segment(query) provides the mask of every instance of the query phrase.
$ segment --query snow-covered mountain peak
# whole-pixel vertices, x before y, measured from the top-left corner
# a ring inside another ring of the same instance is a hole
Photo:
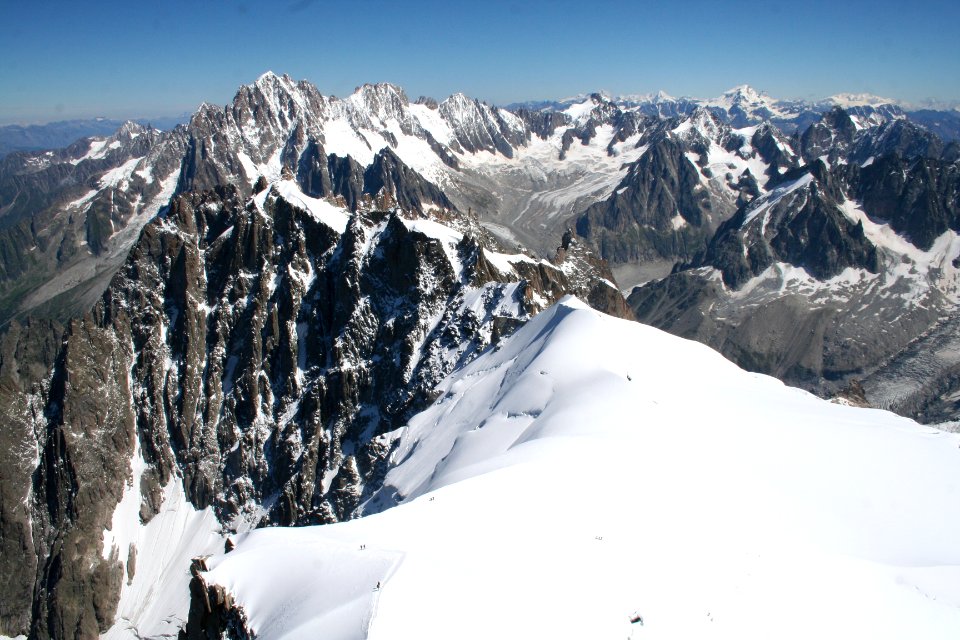
[[[258,77],[250,86],[264,84],[269,84],[274,82],[280,79],[280,75],[271,70],[267,70]]]
[[[385,123],[392,119],[400,123],[410,133],[412,117],[409,110],[410,101],[401,87],[387,83],[365,84],[357,88],[355,92],[346,100],[359,120],[365,120],[375,118]]]
[[[472,153],[483,150],[501,154],[507,157],[513,157],[515,148],[525,145],[529,134],[523,121],[511,112],[498,108],[468,97],[461,93],[455,93],[439,104],[438,111],[460,148]]]
[[[556,101],[556,105],[569,105],[577,103],[581,103],[589,98],[591,94],[587,92],[567,96]]]
[[[739,99],[743,99],[755,101],[761,100],[765,94],[762,95],[761,93],[748,84],[741,84],[730,89],[721,94],[734,100]]]
[[[634,105],[652,104],[656,105],[676,102],[678,99],[663,90],[659,90],[655,93],[635,94],[627,94],[619,95],[612,99],[615,103],[629,106]]]
[[[204,101],[199,104],[197,108],[191,116],[188,122],[188,125],[196,120],[207,118],[213,113],[219,113],[223,111],[223,107],[215,104]]]
[[[261,102],[276,111],[283,110],[284,103],[297,102],[303,104],[306,99],[305,95],[312,87],[316,93],[314,86],[305,81],[296,82],[287,74],[278,75],[271,71],[262,74],[253,84],[241,86],[234,99],[234,103],[240,95],[245,94],[249,96],[262,96]]]
[[[409,105],[410,101],[402,87],[391,83],[369,83],[359,86],[349,98],[359,107],[369,108],[376,110],[386,104],[394,104],[400,106]]]
[[[316,92],[315,88],[307,82],[296,83],[288,74],[278,75],[272,72],[268,72],[260,76],[252,85],[245,85],[237,92],[234,102],[236,103],[238,97],[244,94],[251,96],[261,96],[260,104],[267,106],[277,113],[285,110],[290,111],[290,104],[297,103],[303,105],[307,99],[306,93],[312,88]]]
[[[482,119],[484,115],[490,113],[490,107],[460,92],[451,95],[439,103],[438,107],[440,112],[449,123],[456,123],[463,124],[471,122],[475,122]]]
[[[592,93],[571,104],[560,112],[564,114],[570,118],[571,122],[577,125],[583,124],[592,117],[594,113],[598,108],[611,103],[610,98],[600,93]]]
[[[765,93],[761,93],[748,84],[744,84],[732,88],[724,92],[720,97],[707,101],[708,104],[712,104],[729,108],[736,105],[766,105],[774,101]]]
[[[689,138],[693,136],[700,136],[706,141],[719,142],[728,129],[711,109],[701,106],[690,113],[672,132],[680,138]]]
[[[727,114],[734,126],[744,126],[784,115],[778,105],[778,101],[748,85],[744,84],[733,88],[723,93],[720,97],[701,102],[705,106],[723,109]]]
[[[132,139],[153,129],[138,123],[131,120],[127,120],[117,130],[113,137],[118,138],[125,138]]]
[[[676,101],[676,98],[662,90],[658,90],[651,98],[651,102],[655,104],[670,102]]]
[[[439,103],[442,104],[448,104],[451,108],[460,109],[467,109],[477,101],[462,92],[455,92]]]

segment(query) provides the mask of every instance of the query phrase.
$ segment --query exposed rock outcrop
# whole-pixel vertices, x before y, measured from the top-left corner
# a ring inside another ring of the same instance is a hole
[[[432,214],[376,209],[377,203],[421,196],[405,167],[394,165],[387,172],[415,190],[386,192],[362,201],[355,212],[304,195],[293,179],[280,180],[248,200],[234,187],[176,197],[164,216],[150,224],[94,310],[69,325],[47,389],[34,400],[37,409],[23,423],[38,431],[40,464],[32,485],[33,517],[8,519],[12,528],[33,523],[38,577],[33,596],[32,636],[90,638],[111,626],[121,583],[135,571],[130,550],[105,549],[100,533],[109,528],[135,459],[142,465],[139,521],[148,522],[158,510],[159,488],[181,481],[187,498],[197,508],[211,507],[227,531],[255,526],[327,523],[353,517],[364,498],[379,486],[396,431],[412,413],[432,401],[430,389],[455,366],[472,358],[540,309],[572,291],[609,290],[595,297],[600,307],[627,309],[614,285],[597,280],[601,263],[588,264],[586,253],[568,254],[560,267],[522,255],[500,254],[474,218],[431,205]]]

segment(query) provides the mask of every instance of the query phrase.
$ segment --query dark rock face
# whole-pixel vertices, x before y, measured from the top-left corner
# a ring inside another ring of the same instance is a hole
[[[844,215],[835,202],[814,179],[802,187],[794,187],[806,172],[797,171],[786,176],[787,185],[780,194],[775,190],[769,197],[755,200],[718,229],[703,258],[696,266],[711,265],[720,270],[727,285],[738,289],[749,279],[761,273],[775,262],[786,262],[803,268],[820,281],[836,276],[847,267],[863,268],[875,274],[880,268],[876,249],[865,237],[862,225],[853,223]]]
[[[936,238],[949,229],[960,230],[960,168],[957,164],[930,158],[910,160],[894,154],[882,158],[863,168],[853,167],[847,179],[853,183],[856,197],[862,201],[865,210],[871,217],[889,222],[893,229],[904,235],[917,247],[928,251]]]
[[[303,209],[272,187],[247,201],[232,187],[175,198],[165,216],[149,225],[93,311],[68,326],[63,347],[11,335],[0,366],[4,372],[32,359],[53,363],[48,385],[30,396],[32,411],[18,419],[20,437],[34,439],[39,461],[37,472],[10,470],[10,496],[25,495],[32,484],[32,507],[28,512],[0,510],[4,529],[3,544],[25,555],[4,555],[16,577],[36,575],[36,580],[7,581],[3,630],[19,631],[27,621],[32,637],[92,637],[112,626],[121,582],[134,571],[135,552],[115,549],[104,557],[102,536],[122,495],[136,447],[146,465],[139,518],[146,523],[156,512],[155,488],[181,481],[189,500],[198,508],[211,506],[224,526],[317,524],[350,518],[379,485],[391,447],[390,433],[431,400],[429,390],[456,365],[469,360],[543,305],[573,291],[584,291],[600,306],[629,313],[615,286],[598,280],[604,266],[584,251],[568,251],[560,266],[520,256],[505,274],[503,255],[495,259],[478,223],[453,211],[437,211],[430,222],[414,213],[377,210],[369,199],[354,215],[329,218]],[[392,198],[423,195],[386,153],[376,176],[397,176],[399,187]],[[453,244],[431,234],[439,219],[463,237]],[[11,373],[11,393],[20,393],[19,376]]]
[[[431,205],[448,210],[455,209],[453,205],[440,190],[403,164],[393,151],[385,148],[375,156],[374,161],[365,171],[363,175],[364,193],[374,196],[383,195],[390,195],[399,207],[407,211],[414,211],[423,214],[426,206]]]
[[[574,221],[577,233],[595,247],[602,258],[616,262],[647,260],[663,257],[690,258],[702,248],[708,230],[707,225],[710,200],[705,192],[697,189],[700,183],[696,168],[685,157],[683,147],[669,138],[657,143],[635,163],[609,199],[591,206]]]
[[[950,143],[960,140],[960,113],[953,111],[944,111],[925,109],[908,112],[908,117],[939,137],[945,142]]]
[[[769,165],[768,174],[772,178],[777,177],[782,173],[797,167],[797,157],[791,150],[789,140],[775,127],[766,123],[757,127],[751,139],[751,144],[756,149],[763,160]]]
[[[857,132],[857,127],[847,112],[838,107],[824,114],[819,122],[813,124],[797,136],[795,145],[802,157],[807,163],[811,163],[820,158],[825,158],[832,165],[844,156],[853,142]]]
[[[575,294],[596,309],[613,316],[631,320],[635,319],[634,314],[615,285],[613,275],[606,261],[593,255],[577,238],[572,229],[568,229],[563,236],[553,261],[566,275],[568,291]],[[541,267],[540,271],[546,273],[550,271]],[[549,288],[556,288],[564,285],[553,285]]]
[[[920,158],[938,159],[943,155],[944,145],[939,137],[925,129],[905,119],[895,119],[859,134],[848,156],[853,163],[861,164],[873,158],[896,155],[909,160]]]
[[[147,208],[162,206],[163,179],[173,172],[179,158],[176,150],[182,141],[178,133],[165,134],[128,122],[112,136],[101,141],[83,140],[63,150],[30,155],[15,154],[0,161],[0,323],[10,319],[33,289],[59,274],[88,262],[116,265],[123,257],[112,260],[108,254],[115,248],[123,254],[126,250],[115,237]],[[51,315],[64,319],[88,307],[93,300],[80,292],[72,303],[60,304],[65,313]],[[138,173],[130,163],[143,168],[149,161],[151,172]],[[73,279],[46,295],[47,300],[57,291],[68,288]],[[105,172],[117,173],[116,178],[104,179]]]
[[[336,168],[331,166],[332,160],[326,154],[322,145],[319,141],[310,139],[297,163],[296,176],[297,181],[304,193],[312,197],[325,197],[335,193],[331,173]],[[267,186],[265,177],[263,183],[263,189]],[[255,188],[255,192],[259,193],[262,188]],[[353,201],[357,201],[354,196]],[[337,195],[346,195],[342,193]]]
[[[735,287],[779,258],[805,266],[817,278],[828,278],[848,266],[861,266],[876,271],[876,259],[862,244],[862,233],[851,227],[834,205],[843,201],[846,193],[860,201],[871,217],[888,222],[924,250],[946,229],[955,229],[956,189],[948,151],[938,137],[907,119],[901,111],[833,108],[789,140],[771,121],[757,125],[749,139],[729,128],[731,113],[698,107],[673,127],[640,122],[628,123],[623,112],[612,118],[625,134],[643,130],[642,142],[650,147],[608,198],[591,206],[572,224],[600,255],[616,264],[673,261],[690,264],[723,263],[724,280]],[[812,171],[826,200],[809,203],[806,214],[793,218],[772,242],[753,246],[751,255],[738,256],[734,246],[726,258],[723,235],[730,233],[734,213],[797,175],[797,171]],[[726,161],[725,167],[711,158],[723,157],[718,148],[736,158],[762,160],[763,176]],[[692,259],[703,254],[718,224],[728,221],[711,245],[712,256],[705,262]],[[569,147],[586,128],[566,130],[564,142]],[[725,184],[717,180],[716,170],[726,171]],[[812,210],[825,207],[833,212],[828,215]],[[818,247],[825,247],[830,255],[819,255]]]
[[[43,409],[40,390],[60,348],[63,327],[54,322],[33,320],[24,324],[10,323],[0,337],[0,533],[0,632],[11,637],[29,633],[35,578],[37,574],[37,557],[34,547],[34,515],[31,509],[31,487],[40,452],[37,433],[33,430],[35,422],[42,414]]]
[[[547,139],[558,129],[569,124],[569,119],[565,114],[554,111],[547,111],[533,110],[525,108],[520,108],[512,112],[522,120],[531,133],[543,139]]]
[[[639,111],[645,115],[657,118],[678,118],[689,115],[699,106],[697,102],[683,98],[666,100],[665,101],[649,102],[639,105]]]
[[[327,195],[334,194],[342,198],[346,206],[351,210],[356,210],[362,200],[364,192],[363,179],[363,169],[352,157],[340,157],[331,154],[328,158],[329,173],[331,184],[331,193],[319,195]]]
[[[345,206],[354,211],[365,202],[370,203],[379,198],[386,198],[404,210],[422,213],[429,207],[451,210],[456,208],[441,191],[403,163],[392,150],[385,148],[376,154],[371,165],[365,168],[349,157],[343,158],[333,155],[326,156],[321,143],[311,140],[297,162],[296,180],[304,193],[312,197],[341,199]]]
[[[732,129],[713,109],[698,107],[677,121],[643,117],[637,112],[616,112],[607,119],[616,129],[607,151],[613,155],[615,144],[639,133],[637,147],[646,147],[645,153],[629,167],[627,174],[607,198],[590,206],[570,223],[596,252],[615,265],[660,264],[686,263],[704,251],[710,238],[720,223],[730,218],[736,210],[765,192],[768,184],[781,180],[784,173],[796,168],[801,163],[793,142],[769,122],[758,126],[749,137]]]
[[[207,570],[203,558],[194,559],[191,570],[192,579],[190,584],[191,602],[186,629],[180,633],[181,640],[218,640],[223,637],[233,640],[250,640],[253,636],[245,613],[234,601],[232,595],[219,585],[207,585],[201,573]]]
[[[892,123],[857,133],[852,139],[842,113],[835,110],[824,125],[806,137],[806,149],[821,155],[805,167],[788,170],[720,227],[705,252],[667,278],[636,288],[627,300],[640,320],[714,347],[745,368],[770,374],[830,397],[858,379],[869,403],[923,419],[949,419],[959,362],[942,354],[953,354],[954,276],[956,262],[949,250],[942,258],[922,256],[944,232],[957,229],[957,165],[924,154],[939,152],[914,125]],[[870,154],[888,147],[893,152],[858,163],[845,161],[855,153]],[[893,242],[879,233],[882,224],[902,236]],[[913,158],[898,154],[910,148]],[[853,268],[837,281],[826,282]]]
[[[955,140],[947,145],[944,149],[942,159],[947,162],[956,163],[960,160],[960,143]]]
[[[30,636],[42,638],[90,638],[111,627],[124,572],[117,556],[101,557],[101,532],[109,523],[112,512],[121,497],[136,434],[127,377],[130,359],[129,334],[124,335],[125,318],[103,314],[103,308],[71,324],[50,385],[40,464],[34,483],[36,517],[34,538],[39,557]]]

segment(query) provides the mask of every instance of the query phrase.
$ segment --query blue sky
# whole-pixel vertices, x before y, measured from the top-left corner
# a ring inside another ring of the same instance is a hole
[[[387,81],[402,85],[412,98],[422,94],[442,98],[457,90],[496,103],[567,96],[599,89],[618,94],[664,90],[672,94],[711,97],[744,82],[777,97],[822,97],[840,92],[868,92],[909,101],[926,99],[960,100],[960,2],[804,1],[765,3],[745,0],[672,2],[488,0],[467,3],[388,0],[280,0],[276,2],[219,0],[132,2],[81,2],[2,0],[0,31],[0,123],[35,122],[88,116],[131,117],[171,115],[193,110],[201,101],[226,104],[240,84],[249,83],[267,69],[312,81],[325,94],[346,95],[361,83]]]

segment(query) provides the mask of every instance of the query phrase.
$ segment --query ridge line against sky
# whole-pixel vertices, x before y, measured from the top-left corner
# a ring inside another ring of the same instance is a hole
[[[456,91],[497,104],[555,98],[601,89],[613,95],[653,93],[662,89],[675,96],[713,97],[745,81],[773,98],[814,100],[840,93],[870,93],[918,105],[929,99],[948,103],[960,100],[960,42],[945,25],[960,24],[960,3],[928,0],[907,4],[885,0],[836,3],[818,0],[766,6],[745,0],[722,3],[689,0],[682,6],[657,2],[545,0],[495,0],[466,4],[421,0],[400,3],[389,0],[281,0],[273,4],[242,0],[206,0],[135,3],[107,0],[82,4],[53,0],[43,3],[8,3],[0,29],[0,124],[41,122],[99,116],[112,118],[159,117],[193,112],[200,103],[227,104],[241,84],[249,84],[266,69],[312,82],[323,94],[345,96],[362,83],[388,81],[403,87],[411,97],[427,95],[441,99]]]

